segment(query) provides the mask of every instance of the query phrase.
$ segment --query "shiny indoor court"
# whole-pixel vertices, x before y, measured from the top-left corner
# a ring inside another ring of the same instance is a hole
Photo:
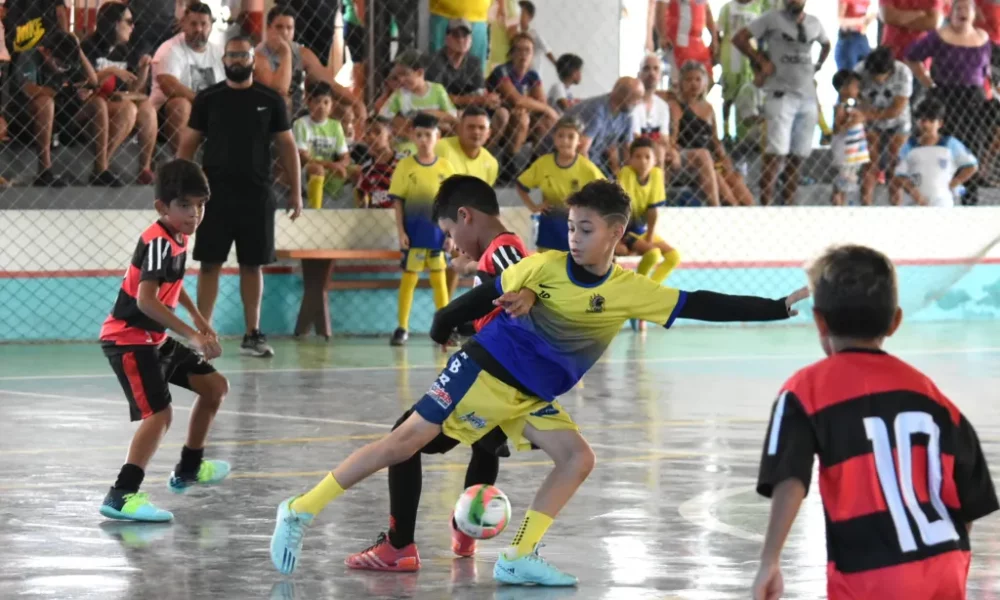
[[[343,558],[370,545],[387,526],[388,498],[384,473],[371,478],[330,505],[307,535],[304,555],[295,576],[285,580],[272,568],[267,551],[277,503],[310,487],[352,449],[386,433],[397,416],[426,391],[447,356],[417,335],[406,349],[391,349],[384,339],[277,340],[274,360],[242,358],[232,340],[216,366],[230,379],[232,390],[215,424],[206,456],[231,461],[234,472],[223,485],[182,496],[171,495],[165,483],[182,446],[191,394],[176,390],[174,425],[150,467],[143,488],[158,505],[175,513],[172,525],[107,522],[96,511],[123,460],[133,428],[119,387],[97,345],[0,345],[0,598],[113,599],[261,598],[279,600],[382,598],[548,600],[567,598],[615,600],[748,598],[769,508],[753,491],[758,461],[772,401],[786,377],[822,355],[810,328],[680,328],[669,333],[655,328],[644,335],[623,331],[603,360],[563,402],[598,453],[598,467],[550,529],[542,555],[581,580],[579,588],[558,590],[497,587],[492,578],[493,560],[510,539],[550,463],[541,452],[520,453],[502,461],[498,484],[514,505],[513,525],[497,539],[481,543],[475,560],[452,557],[447,519],[462,486],[468,451],[461,447],[446,456],[425,457],[424,494],[416,536],[424,566],[418,574],[367,573],[346,570]],[[1000,473],[1000,323],[907,324],[888,347],[931,375],[976,426],[995,477]],[[824,515],[814,486],[783,554],[787,598],[825,597]],[[974,526],[969,598],[1000,598],[1000,517],[993,515]]]

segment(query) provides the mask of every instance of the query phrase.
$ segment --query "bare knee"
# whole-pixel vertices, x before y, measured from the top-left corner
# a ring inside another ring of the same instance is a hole
[[[503,131],[510,119],[510,114],[507,108],[501,107],[496,110],[491,121],[491,129],[494,131]]]
[[[325,175],[325,170],[320,164],[310,163],[306,165],[306,172],[308,176],[313,177],[321,177]]]
[[[173,98],[165,104],[166,121],[170,126],[178,129],[184,126],[187,122],[190,116],[191,108],[191,103],[187,99],[179,98]]]
[[[575,449],[562,465],[563,468],[572,473],[581,480],[585,480],[592,472],[596,466],[597,456],[585,441],[582,446]]]
[[[166,408],[148,417],[144,421],[144,423],[156,424],[162,431],[166,432],[170,427],[172,423],[173,413],[172,406],[168,405]]]

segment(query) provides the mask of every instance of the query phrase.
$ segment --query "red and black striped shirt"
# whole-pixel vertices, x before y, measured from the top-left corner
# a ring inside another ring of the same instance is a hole
[[[498,276],[506,269],[516,264],[529,254],[520,237],[513,233],[505,232],[495,237],[480,258],[478,263],[475,284],[479,285],[482,281],[491,280]],[[477,332],[494,318],[503,309],[497,308],[486,316],[473,322]]]
[[[815,454],[819,457],[820,492],[826,518],[829,599],[876,598],[880,600],[963,599],[971,556],[967,524],[998,509],[996,493],[974,428],[927,376],[895,357],[878,351],[851,350],[836,354],[797,372],[785,385],[775,403],[763,450],[757,492],[769,498],[777,484],[794,477],[809,487]]]
[[[139,285],[141,281],[155,280],[160,283],[157,296],[169,309],[176,309],[182,288],[186,265],[188,236],[183,234],[172,234],[159,220],[144,231],[133,253],[112,311],[103,324],[99,339],[107,346],[160,345],[166,338],[166,328],[140,311],[137,302]]]

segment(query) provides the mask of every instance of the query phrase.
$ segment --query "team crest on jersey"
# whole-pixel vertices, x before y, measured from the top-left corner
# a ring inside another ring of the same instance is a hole
[[[574,179],[570,181],[571,189],[577,192],[580,188],[580,184],[579,180],[575,179]]]
[[[600,313],[604,312],[606,302],[604,297],[598,294],[595,294],[590,297],[589,307],[586,312],[589,313]]]

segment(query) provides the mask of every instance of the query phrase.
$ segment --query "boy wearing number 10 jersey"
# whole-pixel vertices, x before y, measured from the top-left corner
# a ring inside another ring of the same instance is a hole
[[[978,438],[971,424],[926,375],[880,349],[885,338],[894,333],[901,322],[894,266],[881,252],[855,245],[830,249],[808,271],[814,301],[814,318],[827,358],[796,373],[787,382],[775,402],[763,450],[757,492],[772,499],[771,515],[752,596],[759,599],[780,597],[783,587],[779,563],[781,548],[810,483],[814,455],[820,456],[820,490],[826,517],[829,599],[872,598],[883,600],[964,599],[971,556],[969,538],[972,522],[998,510],[998,501]]]

